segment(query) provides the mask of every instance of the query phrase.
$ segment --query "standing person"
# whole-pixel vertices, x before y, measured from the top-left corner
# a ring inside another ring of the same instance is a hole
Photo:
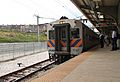
[[[112,51],[115,50],[117,50],[117,33],[114,29],[112,32]]]
[[[100,38],[99,36],[100,40],[101,48],[105,47],[104,46],[104,35],[102,34],[100,34]]]
[[[110,39],[108,35],[105,35],[104,39],[107,47],[108,45],[109,47],[110,41]]]

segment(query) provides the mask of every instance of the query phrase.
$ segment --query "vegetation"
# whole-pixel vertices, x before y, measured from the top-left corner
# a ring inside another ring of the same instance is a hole
[[[38,33],[25,33],[13,31],[12,32],[10,31],[5,30],[7,31],[3,30],[5,31],[1,30],[0,30],[0,42],[37,42],[38,41],[37,34]],[[43,31],[41,34],[40,32],[39,41],[46,41],[47,39],[47,37]]]

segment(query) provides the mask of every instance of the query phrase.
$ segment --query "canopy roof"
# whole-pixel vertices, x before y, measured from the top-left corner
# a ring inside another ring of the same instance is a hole
[[[104,28],[108,30],[111,29],[115,29],[113,28],[117,27],[117,21],[116,23],[117,18],[118,14],[117,16],[118,12],[117,14],[118,8],[118,4],[120,1],[120,0],[71,0],[76,6],[81,12],[82,10],[82,12],[91,22],[100,32],[101,30],[101,26],[103,31]]]

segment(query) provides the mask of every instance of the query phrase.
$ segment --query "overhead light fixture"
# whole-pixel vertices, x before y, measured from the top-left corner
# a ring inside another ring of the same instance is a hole
[[[97,6],[96,4],[96,8],[99,8],[98,4]]]
[[[105,17],[102,15],[98,15],[100,16],[98,17],[103,19]]]
[[[100,12],[97,12],[98,15],[100,15]]]

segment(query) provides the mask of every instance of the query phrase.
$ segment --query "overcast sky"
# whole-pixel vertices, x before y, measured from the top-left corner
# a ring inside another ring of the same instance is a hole
[[[58,19],[62,16],[66,16],[71,19],[76,19],[76,18],[81,16],[83,18],[82,14],[81,13],[73,4],[70,0],[0,0],[0,24],[36,24],[36,17],[34,16],[35,14],[40,16],[41,17],[51,18]],[[50,23],[48,22],[54,21],[54,20],[42,18],[39,19],[39,24],[46,23]]]

